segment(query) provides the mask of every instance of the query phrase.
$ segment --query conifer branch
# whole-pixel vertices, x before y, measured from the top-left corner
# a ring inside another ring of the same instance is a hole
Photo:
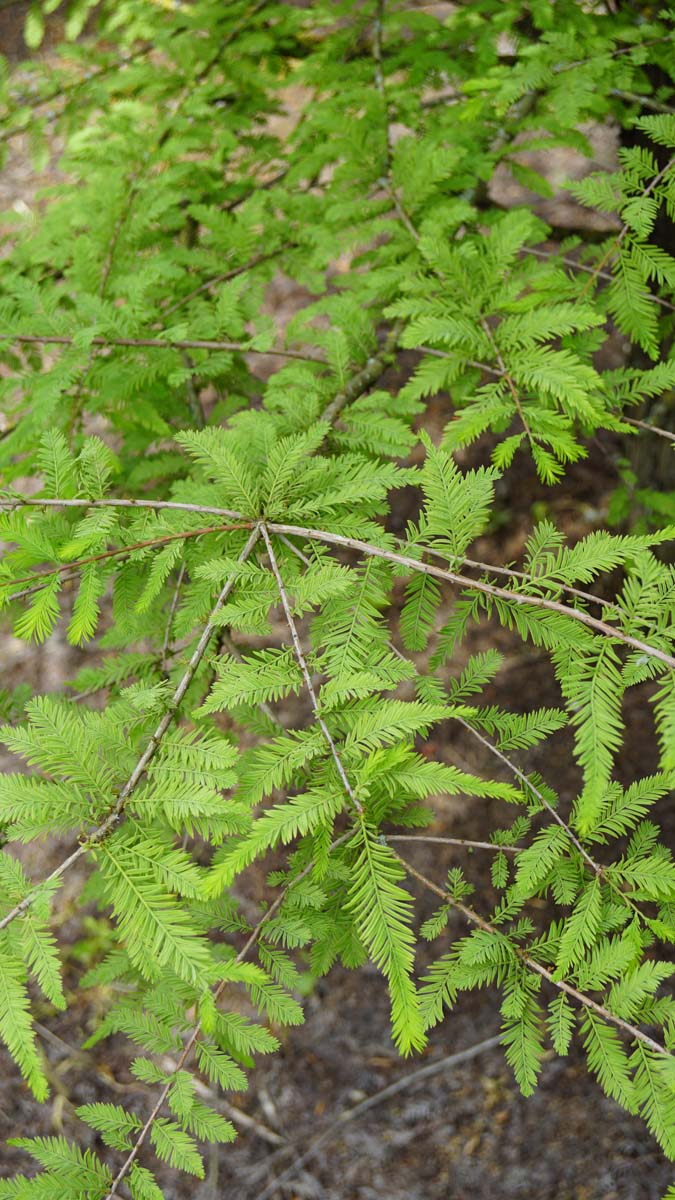
[[[167,616],[164,634],[160,654],[160,668],[163,674],[166,672],[167,662],[171,641],[171,631],[174,618],[179,601],[182,588],[186,572],[186,568],[185,563],[182,563],[179,570]]]
[[[11,585],[25,583],[35,580],[47,579],[62,573],[68,573],[90,563],[102,561],[112,558],[126,557],[138,551],[177,541],[185,541],[196,537],[248,528],[249,524],[235,523],[237,524],[218,525],[206,527],[195,530],[188,530],[144,540],[61,564],[55,567],[11,580]],[[13,593],[6,598],[8,601],[15,600],[29,593]],[[36,584],[38,590],[41,584]]]
[[[625,221],[594,269],[586,282],[579,295],[580,302],[588,294],[593,284],[613,256],[620,248],[631,229],[631,225]],[[675,158],[671,157],[651,180],[640,195],[644,201],[651,195],[675,164]]]
[[[343,409],[360,397],[374,385],[394,359],[394,354],[402,327],[400,323],[396,323],[388,333],[382,346],[376,355],[370,357],[363,368],[354,375],[344,389],[331,400],[324,409],[320,419],[330,425],[334,424]]]
[[[26,911],[37,898],[42,888],[58,880],[81,858],[97,845],[119,824],[127,804],[143,778],[150,763],[155,756],[167,731],[175,720],[182,701],[196,673],[216,627],[216,619],[237,581],[236,576],[231,576],[222,589],[206,623],[186,669],[175,689],[160,721],[106,818],[86,835],[80,846],[65,859],[40,883],[32,887],[26,896],[0,919],[0,930],[4,929],[16,918]],[[260,529],[255,525],[238,559],[241,564],[248,559],[259,539]]]
[[[524,246],[521,252],[543,260],[558,261],[576,271],[587,274],[612,282],[614,278],[611,272],[591,266],[565,255],[560,255],[554,250],[549,251],[536,247]],[[668,311],[675,312],[675,305],[660,295],[652,294],[647,299]]]
[[[613,1025],[632,1038],[637,1040],[657,1053],[667,1058],[673,1058],[672,1053],[663,1045],[626,1020],[616,1015],[592,998],[563,980],[556,979],[552,972],[519,947],[513,946],[514,952],[521,962],[532,971],[548,981],[554,987],[576,1001],[581,1006],[594,1012],[604,1020]],[[408,874],[462,915],[474,926],[492,934],[500,933],[496,927],[463,902],[457,900],[445,889],[436,884],[395,851],[392,850]]]
[[[603,869],[588,853],[571,828],[545,796],[517,766],[496,746],[462,717],[458,715],[453,717],[477,740],[505,765],[523,784],[536,798],[557,824],[564,829],[570,840],[595,875],[600,876],[604,874]]]
[[[517,604],[544,609],[567,617],[656,659],[675,669],[675,657],[657,647],[643,641],[581,610],[551,599],[510,590],[414,559],[408,556],[340,534],[308,527],[268,521],[266,527],[269,532],[321,542],[372,557],[378,558],[483,594]],[[166,502],[123,499],[93,501],[74,499],[43,500],[18,497],[0,501],[0,508],[14,509],[27,506],[80,507],[116,507],[170,509],[227,516],[240,521],[242,529],[251,527],[254,523],[240,512],[217,507]]]
[[[515,592],[424,563],[410,557],[342,535],[283,523],[268,522],[267,527],[270,532],[287,534],[342,547],[372,557],[380,558],[416,571],[492,597],[547,610],[570,618],[606,636],[622,642],[664,663],[675,669],[675,657],[630,635],[583,611],[543,597],[537,597]]]
[[[238,342],[203,339],[191,339],[171,340],[156,338],[125,338],[96,336],[90,340],[89,345],[105,348],[121,347],[128,348],[172,349],[180,350],[197,349],[248,354],[269,355],[306,362],[322,364],[326,361],[322,358],[306,354],[301,352],[274,347],[264,350]],[[73,345],[76,338],[65,335],[0,333],[0,343]]]
[[[132,1149],[114,1178],[104,1200],[113,1200],[126,1176],[136,1160],[169,1094],[174,1076],[185,1067],[197,1043],[202,1030],[202,1021],[198,1019],[176,1063],[172,1077],[164,1084],[149,1116],[136,1138]],[[314,868],[313,860],[283,888],[261,917],[242,948],[233,960],[237,964],[243,962],[256,944],[264,927],[277,913],[291,889],[308,876]],[[213,991],[213,999],[216,1004],[228,986],[228,981],[221,981]],[[345,834],[331,842],[330,850],[332,851],[348,839],[349,834]]]
[[[623,412],[619,418],[625,422],[633,425],[643,430],[654,434],[670,441],[675,441],[675,434],[651,423],[635,418],[628,417]]]
[[[263,521],[260,525],[260,532],[265,543],[272,571],[275,577],[282,606],[291,636],[295,656],[299,665],[311,703],[315,719],[328,746],[344,789],[359,815],[363,816],[364,810],[349,781],[333,738],[320,712],[318,699],[304,655],[299,636],[266,524]]]
[[[125,507],[146,508],[158,511],[165,509],[189,512],[206,515],[218,515],[240,520],[242,524],[228,528],[249,527],[243,514],[233,510],[212,506],[166,501],[167,502],[138,499],[109,499],[93,500],[71,499],[48,499],[17,496],[10,499],[0,499],[0,510],[27,507]],[[323,410],[320,420],[334,422],[342,407],[360,396],[373,383],[374,361],[373,366],[368,368],[368,378],[365,369],[356,376],[354,386],[355,396],[349,388],[349,400],[345,399],[348,390],[343,391]],[[460,561],[464,566],[534,583],[541,583],[537,576],[528,572],[463,556]],[[620,612],[619,605],[598,595],[555,580],[550,584],[566,593],[602,607]],[[280,539],[299,557],[308,565],[308,561],[301,551],[283,535],[279,534]],[[425,554],[447,560],[445,555],[432,547],[420,546]],[[387,365],[384,351],[378,357],[381,367]],[[393,345],[395,338],[393,329],[388,338]],[[223,526],[210,531],[218,531],[229,527]],[[21,582],[13,579],[12,583]],[[18,595],[9,599],[17,599]]]

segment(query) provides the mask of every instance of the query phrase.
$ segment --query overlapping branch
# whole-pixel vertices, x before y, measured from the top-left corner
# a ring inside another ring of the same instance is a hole
[[[331,545],[369,557],[374,557],[485,595],[494,600],[502,600],[516,605],[533,607],[565,616],[607,637],[614,639],[675,669],[675,656],[612,625],[580,609],[549,598],[510,590],[484,580],[479,580],[364,541],[330,531],[284,523],[266,521],[267,531]],[[253,527],[256,521],[237,511],[217,507],[166,501],[154,501],[117,499],[92,501],[76,499],[37,499],[17,497],[0,501],[0,508],[12,509],[28,506],[41,507],[106,507],[167,509],[224,516],[240,522],[243,527]],[[602,602],[594,595],[592,600]],[[425,553],[425,547],[421,546],[420,551]],[[591,599],[591,594],[587,593],[586,598]],[[486,569],[493,569],[486,563]]]
[[[177,685],[155,730],[106,818],[86,835],[80,845],[49,874],[44,880],[33,887],[22,900],[0,919],[0,930],[4,929],[31,906],[43,887],[60,879],[73,865],[106,837],[120,822],[127,804],[143,778],[147,768],[157,752],[167,731],[176,719],[182,701],[205,654],[215,629],[218,614],[226,602],[236,582],[236,575],[227,580],[218,597],[205,624],[200,637],[186,669]],[[238,559],[241,564],[248,559],[258,541],[260,534],[259,526],[255,525]]]

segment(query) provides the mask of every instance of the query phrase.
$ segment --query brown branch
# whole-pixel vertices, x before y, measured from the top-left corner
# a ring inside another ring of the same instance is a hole
[[[564,255],[560,255],[555,251],[545,251],[538,247],[521,247],[522,252],[541,259],[556,260],[575,270],[601,278],[609,282],[613,282],[614,276],[609,272],[601,269],[597,269]],[[650,294],[649,299],[654,303],[670,311],[675,311],[675,305],[657,295]]]
[[[515,604],[535,607],[568,617],[604,635],[618,640],[664,663],[675,669],[675,657],[630,635],[615,627],[578,609],[547,598],[530,596],[516,592],[425,563],[398,553],[338,534],[291,525],[267,522],[268,531],[319,541],[338,546],[372,557],[376,557],[484,594],[494,599],[502,599]]]
[[[424,843],[450,845],[462,848],[487,850],[495,853],[502,852],[517,854],[522,853],[522,848],[510,845],[499,845],[492,843],[465,839],[423,835],[392,835],[385,832],[384,836],[387,843],[396,842]]]
[[[283,523],[266,522],[267,531],[317,541],[385,560],[497,599],[554,612],[574,620],[608,637],[613,638],[662,662],[675,669],[675,657],[583,611],[548,598],[516,592],[408,557],[402,554],[336,533]],[[214,507],[165,501],[111,500],[90,501],[75,499],[37,499],[17,497],[0,501],[0,508],[12,509],[26,506],[83,507],[128,507],[181,510],[227,516],[241,521],[243,529],[254,525],[254,521],[235,511]]]
[[[636,426],[644,430],[655,434],[671,441],[675,441],[675,434],[672,432],[639,419],[629,417],[622,413],[619,418],[623,421]]]
[[[89,345],[108,348],[117,347],[165,349],[199,349],[274,356],[321,364],[325,363],[325,359],[290,350],[285,350],[275,347],[268,350],[261,350],[243,343],[205,339],[169,340],[154,338],[112,338],[97,336],[91,339]],[[75,340],[72,336],[62,335],[53,335],[0,333],[0,343],[5,342],[24,344],[46,344],[73,345]]]
[[[186,570],[185,562],[183,562],[180,568],[174,590],[167,617],[162,645],[160,655],[160,670],[163,675],[166,675],[167,669],[167,661],[170,656],[171,632],[173,621],[178,604]]]
[[[369,358],[365,365],[350,381],[343,390],[336,395],[325,408],[321,414],[320,419],[332,425],[343,409],[357,399],[371,387],[380,377],[388,365],[392,362],[397,341],[401,331],[401,324],[397,323],[392,328],[386,338],[380,351],[375,355]]]
[[[255,255],[246,263],[221,274],[212,277],[196,287],[190,292],[162,310],[162,315],[164,319],[178,310],[197,296],[221,284],[229,281],[265,262],[272,260],[289,249],[296,248],[297,243],[287,242],[276,250]]]
[[[630,225],[624,222],[615,238],[611,242],[607,250],[593,270],[586,283],[579,294],[578,300],[582,300],[588,292],[595,280],[614,254],[621,246],[630,229]],[[671,157],[661,170],[654,177],[641,194],[641,199],[647,199],[675,164],[675,157]]]

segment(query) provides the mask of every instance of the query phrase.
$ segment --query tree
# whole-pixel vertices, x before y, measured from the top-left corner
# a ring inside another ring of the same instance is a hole
[[[461,991],[489,985],[500,990],[504,1052],[524,1093],[535,1088],[546,1039],[563,1056],[576,1033],[601,1088],[644,1121],[674,1158],[673,998],[660,987],[673,971],[666,948],[675,938],[675,865],[649,810],[673,788],[674,572],[658,552],[674,535],[655,513],[643,529],[597,530],[571,546],[548,519],[534,525],[521,567],[470,557],[494,512],[497,481],[531,460],[547,488],[558,484],[596,436],[655,438],[630,411],[675,384],[670,350],[675,262],[653,230],[673,208],[672,13],[634,19],[596,4],[477,1],[443,16],[399,3],[123,3],[66,9],[68,46],[60,60],[42,59],[5,78],[5,151],[27,130],[39,168],[61,136],[60,180],[40,203],[38,220],[20,218],[1,266],[2,462],[0,599],[18,637],[44,642],[61,619],[73,644],[93,644],[96,653],[67,698],[6,693],[3,743],[25,764],[0,782],[0,813],[7,845],[0,859],[0,1033],[37,1098],[48,1093],[29,1009],[33,985],[57,1008],[65,1003],[52,924],[64,876],[87,865],[86,901],[109,917],[109,942],[81,987],[124,982],[93,1038],[123,1032],[141,1051],[131,1070],[157,1093],[144,1117],[107,1102],[78,1110],[112,1152],[95,1155],[57,1137],[21,1141],[44,1170],[31,1180],[0,1181],[0,1197],[157,1197],[155,1158],[201,1175],[198,1141],[230,1141],[233,1127],[197,1096],[196,1074],[239,1091],[253,1057],[278,1045],[268,1028],[223,1008],[225,991],[238,984],[270,1024],[300,1023],[295,952],[307,953],[314,974],[372,959],[390,987],[392,1037],[403,1054],[415,1053]],[[575,236],[546,249],[547,226],[525,206],[502,212],[487,187],[498,163],[544,194],[550,185],[521,160],[528,147],[588,147],[583,123],[611,120],[640,133],[612,173],[592,173],[571,189],[585,205],[612,216],[616,231],[598,241]],[[438,794],[490,797],[519,808],[480,843],[498,902],[484,912],[459,867],[441,881],[422,877],[399,851],[400,830],[425,830]],[[507,627],[551,658],[563,704],[519,714],[480,702],[502,661],[495,648],[454,667],[467,632],[479,621]],[[660,770],[625,787],[617,775],[624,693],[651,681]],[[571,804],[510,756],[571,725],[582,786]],[[418,739],[440,723],[459,723],[494,754],[497,778],[483,778],[420,755]],[[233,880],[276,851],[270,905],[251,929],[230,892]],[[282,332],[265,313],[265,289],[280,270],[306,289],[309,301]],[[26,877],[13,846],[55,832],[69,840],[62,862],[43,879]],[[409,875],[441,901],[421,935],[438,942],[439,956],[422,980],[415,974],[416,922]],[[597,356],[613,328],[645,356],[643,364],[602,371]],[[420,512],[399,538],[392,533],[391,506],[400,487],[416,488]],[[424,429],[428,398],[449,392],[453,412],[437,445]],[[396,392],[381,386],[386,369],[414,349],[416,366]],[[32,5],[26,38],[37,49],[51,4]],[[301,696],[308,722],[290,726],[283,702]],[[448,941],[451,915],[468,922],[468,935]],[[406,595],[399,621],[390,601],[400,579]]]

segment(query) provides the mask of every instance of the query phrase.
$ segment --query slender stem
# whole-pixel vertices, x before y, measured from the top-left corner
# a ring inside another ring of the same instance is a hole
[[[67,572],[85,565],[115,557],[129,555],[142,549],[149,548],[179,540],[185,541],[191,538],[216,533],[248,528],[248,525],[237,524],[218,525],[161,536],[95,554],[42,571],[35,572],[31,575],[22,577],[8,581],[11,585],[31,582],[31,580],[49,578],[56,574]],[[19,594],[12,594],[6,599],[11,600],[19,598]]]
[[[166,674],[167,666],[167,661],[170,655],[171,631],[173,622],[185,576],[186,570],[185,562],[183,562],[180,568],[174,590],[167,617],[164,636],[160,654],[160,669],[162,674]]]
[[[655,434],[671,441],[675,441],[675,434],[672,432],[639,419],[629,417],[621,413],[620,420],[636,426],[644,430]]]
[[[516,592],[425,563],[398,553],[338,534],[291,525],[267,522],[269,532],[288,534],[343,547],[371,557],[376,557],[484,594],[495,599],[503,599],[512,603],[539,608],[566,616],[604,635],[618,640],[664,663],[671,668],[675,668],[675,657],[630,635],[615,627],[578,609],[547,598],[530,596]]]
[[[218,515],[246,521],[244,515],[236,511],[218,507],[166,501],[115,499],[94,500],[72,499],[38,499],[18,496],[9,500],[0,499],[0,510],[27,507],[132,507],[159,510],[167,509],[198,513],[205,515]],[[547,581],[527,572],[464,557],[459,560],[465,565],[477,569],[545,585]],[[552,579],[551,584],[565,592],[598,605],[620,611],[619,606],[596,595]],[[321,420],[333,420],[347,401],[343,399],[347,392],[342,392],[323,412]],[[447,560],[446,555],[432,547],[420,546],[422,553]],[[283,536],[279,535],[281,540],[300,557],[306,557]],[[358,375],[362,387],[365,370]],[[336,407],[337,399],[342,403]],[[384,352],[378,357],[383,360]],[[406,544],[397,539],[402,546]]]
[[[485,317],[481,317],[480,322],[481,327],[489,341],[500,371],[508,386],[510,393],[529,442],[533,444],[533,435],[524,413],[519,393],[513,380],[505,365],[502,355],[496,340]]]
[[[170,349],[198,349],[237,352],[245,354],[272,355],[279,357],[321,364],[326,361],[322,358],[275,347],[268,350],[261,350],[243,343],[205,339],[171,340],[156,338],[111,338],[97,335],[88,343],[92,346]],[[7,342],[26,344],[50,344],[73,345],[74,337],[64,335],[0,333],[0,343]]]
[[[596,877],[604,881],[616,895],[620,902],[631,908],[639,917],[644,918],[639,906],[611,879],[607,878],[605,867],[592,858],[569,825],[549,802],[543,794],[513,762],[497,747],[461,716],[453,717],[477,740],[505,765],[536,797],[553,818],[565,831],[573,844]]]
[[[611,242],[607,250],[591,273],[580,293],[578,298],[579,302],[585,297],[595,280],[614,254],[621,246],[631,227],[628,223],[624,222],[616,237]],[[662,181],[675,163],[675,158],[671,157],[659,172],[653,178],[641,194],[641,199],[646,199]]]
[[[273,251],[258,254],[254,256],[244,264],[219,275],[214,276],[197,286],[190,292],[162,310],[164,320],[203,292],[208,291],[222,283],[228,282],[261,264],[274,259],[287,250],[295,248],[298,243],[288,242]]]
[[[675,669],[675,657],[583,611],[551,599],[517,592],[426,563],[402,554],[333,532],[277,522],[266,522],[268,532],[293,536],[337,546],[369,556],[385,560],[497,599],[554,612],[574,620],[608,637],[613,638]],[[168,509],[223,515],[242,522],[242,528],[255,523],[239,512],[215,507],[164,501],[126,500],[35,499],[16,496],[0,502],[0,508],[12,509],[26,506],[83,507],[118,507]]]
[[[260,530],[266,546],[271,568],[276,580],[282,605],[291,636],[295,655],[306,685],[315,718],[328,745],[342,784],[347,794],[358,813],[363,816],[363,808],[349,781],[333,738],[320,713],[318,700],[302,648],[300,640],[274,550],[265,523],[261,523]]]
[[[555,259],[575,270],[604,279],[609,282],[613,281],[613,275],[607,271],[595,268],[564,255],[560,256],[554,251],[547,251],[537,247],[522,247],[522,252],[546,260]],[[659,296],[650,293],[648,300],[670,311],[675,311],[675,305]]]
[[[397,323],[392,328],[387,336],[381,349],[377,354],[369,358],[362,370],[352,377],[350,381],[341,392],[336,395],[323,410],[320,419],[332,425],[343,409],[357,399],[377,381],[392,360],[401,329],[401,324]]]
[[[522,852],[522,848],[509,845],[499,845],[491,843],[466,839],[423,835],[392,835],[388,833],[384,835],[387,844],[394,842],[401,842],[450,845],[463,848],[474,849],[480,849],[497,853],[502,852],[518,854]]]
[[[599,876],[603,875],[603,869],[587,852],[571,828],[540,790],[535,787],[523,772],[505,756],[503,752],[459,715],[455,719],[493,754],[498,758],[527,786],[558,825],[564,829],[574,846],[594,873]]]

